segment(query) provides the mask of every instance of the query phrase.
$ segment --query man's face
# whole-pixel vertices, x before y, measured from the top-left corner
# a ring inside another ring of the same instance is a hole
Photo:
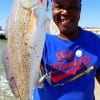
[[[54,21],[58,27],[61,33],[66,34],[66,35],[74,32],[78,25],[79,17],[80,19],[81,4],[80,0],[54,0],[53,2],[53,6],[52,10],[53,18]]]

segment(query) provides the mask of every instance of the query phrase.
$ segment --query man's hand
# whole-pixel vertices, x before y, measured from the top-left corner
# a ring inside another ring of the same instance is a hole
[[[6,47],[4,50],[3,55],[3,62],[6,74],[6,75],[8,82],[9,85],[11,89],[13,94],[14,94],[15,97],[19,97],[16,84],[14,76],[13,71],[10,65],[8,53],[7,46]]]

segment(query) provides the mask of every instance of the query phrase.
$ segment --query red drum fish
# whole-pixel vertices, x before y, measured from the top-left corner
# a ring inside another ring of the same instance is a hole
[[[19,96],[19,100],[32,100],[32,96],[33,88],[43,86],[43,83],[39,82],[40,77],[41,79],[41,75],[40,66],[43,49],[44,44],[45,40],[46,31],[48,30],[49,32],[49,28],[47,29],[46,23],[48,20],[47,16],[46,18],[47,6],[47,0],[14,0],[12,7],[11,12],[8,18],[7,22],[6,31],[8,35],[8,42],[7,40],[8,52],[9,61],[11,68],[12,68],[15,79],[15,81],[17,88]]]

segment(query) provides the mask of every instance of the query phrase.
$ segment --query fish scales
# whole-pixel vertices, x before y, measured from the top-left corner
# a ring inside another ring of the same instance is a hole
[[[40,72],[40,63],[42,55],[43,47],[45,39],[45,32],[46,34],[45,27],[45,22],[46,16],[42,14],[45,13],[46,13],[46,0],[45,1],[45,6],[43,6],[40,4],[38,4],[38,6],[35,10],[27,7],[25,7],[21,4],[20,0],[14,0],[13,7],[7,22],[8,43],[8,52],[10,64],[12,68],[14,74],[16,85],[18,90],[19,96],[18,100],[32,100],[32,89],[33,87],[37,87],[38,81],[41,73]],[[32,3],[35,4],[33,3],[39,3],[38,1],[37,2],[36,1]],[[43,8],[43,11],[40,10],[40,8]],[[28,3],[28,0],[25,0],[25,2],[27,1]],[[34,1],[35,0],[30,0],[30,1]],[[31,2],[29,2],[30,3],[31,5]],[[42,22],[41,20],[42,17]],[[40,11],[42,12],[39,12]],[[39,38],[40,37],[42,38]]]
[[[29,65],[30,67],[28,53],[29,53],[28,50],[28,41],[29,43],[28,36],[29,38],[28,28],[31,14],[31,10],[29,11],[30,10],[26,10],[21,7],[19,7],[18,11],[17,9],[18,13],[17,18],[15,21],[16,22],[10,23],[14,25],[10,25],[12,26],[9,30],[11,31],[9,32],[8,30],[8,47],[9,57],[10,63],[13,69],[13,72],[14,74],[17,87],[21,100],[26,100],[25,94],[26,96],[28,93],[28,84],[29,84],[27,80],[28,80],[29,70]],[[16,11],[15,8],[14,10]]]

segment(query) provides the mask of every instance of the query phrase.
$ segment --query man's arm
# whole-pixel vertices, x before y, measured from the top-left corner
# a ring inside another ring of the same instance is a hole
[[[99,84],[100,84],[100,67],[99,65],[96,71],[96,79]]]
[[[97,81],[100,85],[100,75],[98,75],[99,76],[96,76]]]

